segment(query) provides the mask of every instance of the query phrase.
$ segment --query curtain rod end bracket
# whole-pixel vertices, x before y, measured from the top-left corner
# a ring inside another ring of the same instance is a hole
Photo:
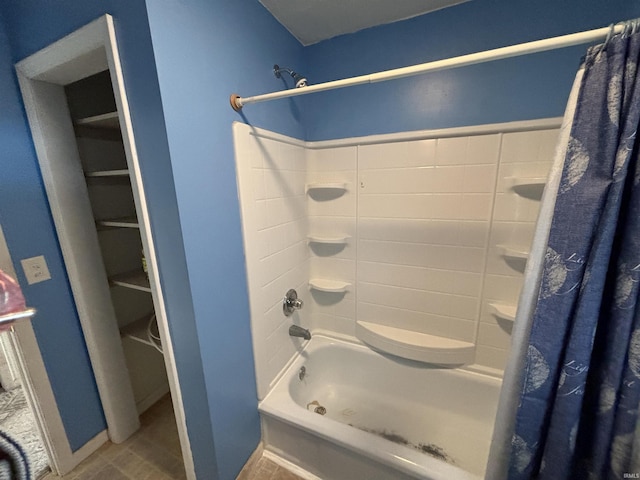
[[[237,112],[241,111],[243,106],[242,103],[241,98],[237,93],[236,95],[235,93],[230,95],[230,104],[233,109]]]

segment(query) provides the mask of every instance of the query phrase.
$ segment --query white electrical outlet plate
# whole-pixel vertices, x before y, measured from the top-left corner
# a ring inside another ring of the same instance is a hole
[[[40,256],[33,257],[21,260],[22,267],[29,285],[52,279],[44,256],[40,255]]]

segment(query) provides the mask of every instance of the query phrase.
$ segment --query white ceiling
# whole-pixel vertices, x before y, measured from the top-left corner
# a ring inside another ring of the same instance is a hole
[[[464,2],[469,0],[259,0],[276,19],[290,31],[303,45],[310,45],[342,34],[351,33],[370,27],[402,20]]]

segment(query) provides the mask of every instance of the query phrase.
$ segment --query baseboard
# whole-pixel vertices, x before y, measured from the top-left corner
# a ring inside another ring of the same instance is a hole
[[[143,413],[168,393],[170,392],[168,383],[157,389],[138,402],[136,402],[136,406],[139,416]]]
[[[98,450],[102,445],[106,443],[109,439],[107,432],[107,430],[103,430],[77,450],[72,452],[71,456],[74,464],[74,468],[83,461]],[[69,472],[58,472],[62,475]]]
[[[306,480],[322,480],[321,478],[313,474],[293,463],[287,460],[273,452],[265,449],[262,454],[264,457],[298,476]]]

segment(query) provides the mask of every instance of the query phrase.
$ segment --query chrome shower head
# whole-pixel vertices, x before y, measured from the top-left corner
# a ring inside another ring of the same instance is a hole
[[[295,82],[295,87],[298,88],[307,87],[307,79],[301,75],[290,69],[285,67],[280,67],[276,64],[273,68],[275,77],[277,78],[281,78],[281,72],[286,72],[292,77]]]

